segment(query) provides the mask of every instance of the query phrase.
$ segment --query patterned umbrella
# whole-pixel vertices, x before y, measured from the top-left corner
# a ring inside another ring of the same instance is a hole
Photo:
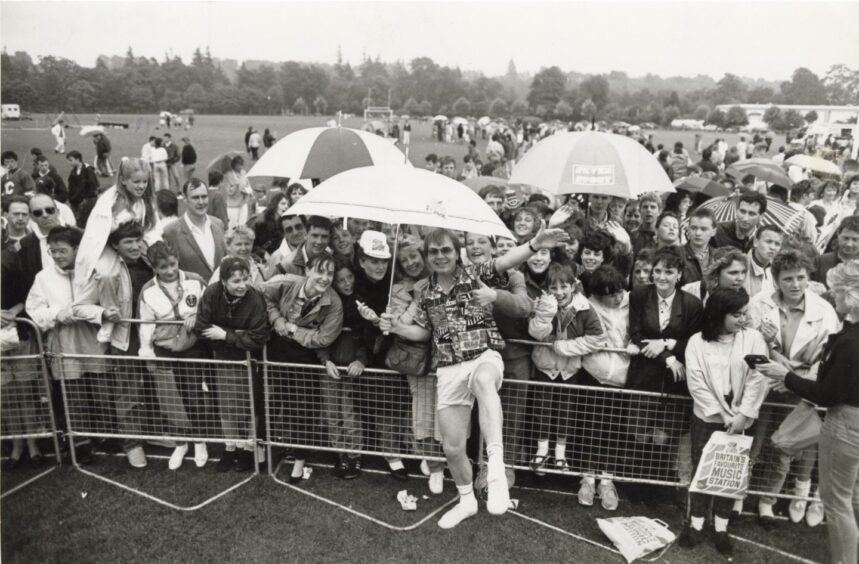
[[[402,152],[389,141],[373,133],[340,127],[319,127],[299,130],[281,139],[260,158],[248,172],[248,177],[283,177],[293,179],[319,179],[324,180],[344,171],[365,166],[394,164],[411,167]]]
[[[761,220],[761,225],[776,225],[783,229],[787,234],[799,229],[803,212],[792,208],[771,197],[767,197],[767,209]],[[711,199],[701,204],[699,208],[712,209],[717,222],[732,221],[736,215],[738,204],[738,196],[724,196]]]

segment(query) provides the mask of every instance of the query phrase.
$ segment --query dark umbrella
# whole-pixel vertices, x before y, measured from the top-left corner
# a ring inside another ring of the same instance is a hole
[[[739,180],[745,176],[750,174],[757,178],[772,184],[776,184],[788,188],[792,187],[793,183],[782,168],[776,163],[770,159],[766,158],[753,158],[733,163],[726,171],[726,174],[730,175]]]
[[[679,179],[673,183],[676,190],[683,190],[693,193],[699,193],[713,198],[723,196],[727,196],[731,194],[730,190],[722,184],[701,176],[690,176]]]

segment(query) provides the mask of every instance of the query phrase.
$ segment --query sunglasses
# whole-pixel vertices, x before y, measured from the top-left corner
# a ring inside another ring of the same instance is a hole
[[[47,208],[32,210],[31,212],[32,216],[36,218],[40,218],[43,214],[47,216],[55,215],[56,211],[56,207],[45,207]]]

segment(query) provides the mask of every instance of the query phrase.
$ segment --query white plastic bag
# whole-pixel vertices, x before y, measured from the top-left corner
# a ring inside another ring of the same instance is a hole
[[[21,344],[17,330],[16,324],[13,323],[0,329],[0,349],[2,352],[6,352],[17,349]]]
[[[693,492],[734,499],[744,499],[749,486],[750,473],[749,468],[750,451],[754,437],[715,431],[711,436],[704,448],[689,490]]]
[[[640,516],[636,517],[619,517],[604,519],[597,519],[598,525],[603,532],[615,545],[628,562],[632,562],[674,542],[676,535],[669,530],[667,525],[659,520]]]

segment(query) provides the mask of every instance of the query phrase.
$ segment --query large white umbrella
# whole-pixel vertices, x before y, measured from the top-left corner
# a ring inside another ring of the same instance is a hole
[[[507,227],[485,202],[467,186],[445,176],[422,169],[399,165],[363,167],[346,171],[324,181],[290,208],[290,213],[305,215],[320,215],[332,217],[355,217],[394,225],[409,224],[436,227],[513,238]]]
[[[478,126],[484,126],[484,127],[490,123],[492,119],[488,116],[484,116],[480,118],[479,118],[477,122]]]
[[[838,165],[822,158],[805,154],[797,154],[787,159],[784,163],[824,174],[840,176],[843,173]]]
[[[674,188],[669,178],[657,160],[640,144],[628,137],[604,132],[589,131],[557,133],[537,143],[517,164],[509,180],[511,184],[527,184],[539,187],[553,194],[593,193],[632,199],[648,192],[675,192]]]
[[[466,125],[468,124],[468,120],[465,118],[457,116],[453,118],[452,123],[453,125],[457,125],[461,124]]]
[[[326,179],[353,168],[388,164],[410,166],[404,154],[395,146],[380,136],[364,131],[340,127],[317,127],[299,130],[281,139],[272,147],[255,163],[248,173],[248,177],[284,177],[292,179]]]
[[[438,115],[436,115],[433,119],[434,123],[436,121],[448,121],[448,120],[447,116],[440,114]]]

